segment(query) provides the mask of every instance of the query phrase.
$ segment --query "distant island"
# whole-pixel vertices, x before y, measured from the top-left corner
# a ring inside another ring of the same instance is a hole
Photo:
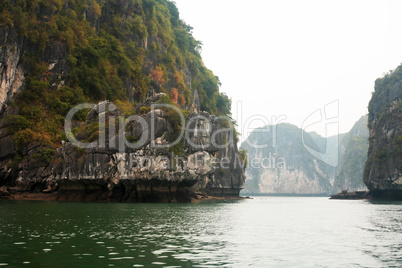
[[[270,126],[255,130],[241,146],[249,152],[249,163],[246,170],[247,179],[243,193],[248,194],[311,195],[330,195],[345,189],[352,191],[363,191],[367,189],[362,179],[365,160],[367,159],[368,139],[367,116],[363,116],[348,133],[324,138],[314,132],[308,133],[296,126],[289,124],[281,124]],[[308,152],[306,146],[324,154],[331,160],[336,160],[337,166],[332,166],[317,158]],[[262,130],[266,130],[265,134]]]

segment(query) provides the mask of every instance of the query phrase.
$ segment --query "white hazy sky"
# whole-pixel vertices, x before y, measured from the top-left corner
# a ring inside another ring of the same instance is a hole
[[[402,61],[402,1],[370,1],[276,0],[175,0],[183,20],[194,28],[193,33],[194,37],[203,43],[202,55],[205,65],[219,77],[222,84],[221,91],[226,93],[233,99],[232,112],[235,119],[239,111],[237,103],[242,102],[242,117],[237,117],[243,140],[250,131],[244,128],[247,120],[257,115],[264,116],[271,122],[273,116],[285,115],[287,119],[281,121],[294,124],[301,127],[310,114],[332,102],[339,101],[339,127],[341,133],[348,131],[361,116],[368,113],[367,107],[374,87],[374,81],[384,73],[396,68]],[[325,137],[325,122],[314,126],[307,131],[315,130]],[[250,127],[264,126],[263,120],[254,120]],[[336,134],[334,128],[328,135]]]

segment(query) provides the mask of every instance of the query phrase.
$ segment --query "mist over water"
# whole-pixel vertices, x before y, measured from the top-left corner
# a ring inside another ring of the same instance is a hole
[[[329,200],[321,197],[255,197],[254,199],[223,203],[201,204],[150,204],[23,202],[0,202],[0,265],[12,267],[147,267],[151,266],[160,267],[207,267],[216,266],[239,267],[251,266],[257,267],[399,267],[402,262],[402,202],[384,202]]]

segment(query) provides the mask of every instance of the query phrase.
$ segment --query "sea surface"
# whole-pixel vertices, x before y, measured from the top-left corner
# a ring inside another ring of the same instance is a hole
[[[384,202],[333,200],[323,197],[255,197],[251,199],[222,203],[196,204],[136,204],[100,203],[17,202],[0,201],[0,266],[15,267],[217,267],[402,267],[402,202]]]

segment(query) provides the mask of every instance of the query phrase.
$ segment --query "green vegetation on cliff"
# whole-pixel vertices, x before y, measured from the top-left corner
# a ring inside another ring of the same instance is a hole
[[[24,137],[31,136],[32,140],[45,144],[55,145],[65,138],[63,132],[64,117],[74,105],[84,102],[95,102],[107,99],[117,103],[130,112],[136,104],[144,101],[151,92],[162,92],[167,94],[173,103],[182,109],[189,109],[192,103],[193,91],[197,89],[200,99],[201,109],[213,114],[230,115],[230,100],[225,94],[219,93],[219,79],[204,66],[200,55],[201,43],[192,36],[192,28],[180,19],[178,10],[174,3],[166,0],[35,0],[31,1],[19,0],[11,1],[5,0],[0,2],[0,28],[9,33],[15,32],[16,40],[8,40],[2,47],[12,46],[17,43],[16,48],[24,46],[23,50],[16,49],[16,53],[21,53],[20,64],[25,70],[25,87],[10,104],[19,108],[20,122],[30,121],[29,125],[18,126],[14,136],[17,144],[24,141]],[[84,121],[84,112],[76,118]]]

